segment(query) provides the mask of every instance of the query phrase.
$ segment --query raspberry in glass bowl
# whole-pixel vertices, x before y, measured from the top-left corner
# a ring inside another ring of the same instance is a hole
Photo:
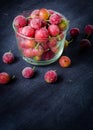
[[[58,60],[59,57],[61,56],[64,49],[64,45],[67,32],[69,25],[69,23],[66,17],[63,15],[53,10],[42,8],[40,9],[36,9],[32,11],[25,11],[25,12],[21,14],[16,16],[13,21],[13,29],[14,29],[17,42],[18,48],[23,59],[27,61],[29,63],[35,65],[47,65],[52,63]]]

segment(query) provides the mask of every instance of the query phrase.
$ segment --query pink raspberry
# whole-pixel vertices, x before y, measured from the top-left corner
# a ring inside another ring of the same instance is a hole
[[[56,71],[52,70],[50,70],[46,72],[44,76],[45,81],[48,83],[53,83],[57,81],[57,75]]]
[[[60,32],[60,30],[58,26],[57,25],[53,25],[53,24],[49,26],[48,29],[50,35],[53,36],[57,36]]]
[[[26,26],[27,22],[26,18],[24,16],[20,15],[19,15],[17,16],[16,16],[13,22],[15,27],[19,28],[22,27]]]
[[[25,67],[22,71],[22,76],[25,78],[32,78],[34,75],[34,68],[29,67]]]
[[[30,22],[31,27],[35,29],[40,29],[42,25],[42,20],[38,18],[33,18]]]
[[[13,63],[15,58],[13,53],[9,51],[10,52],[5,52],[2,57],[2,59],[4,63],[9,64]]]
[[[61,21],[61,16],[55,13],[51,15],[49,19],[50,23],[53,24],[59,24]]]

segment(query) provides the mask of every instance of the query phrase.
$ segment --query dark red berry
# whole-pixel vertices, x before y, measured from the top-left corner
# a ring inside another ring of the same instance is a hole
[[[71,37],[76,38],[80,33],[80,32],[79,28],[72,28],[70,31],[70,33]]]
[[[88,25],[85,26],[84,30],[86,35],[90,35],[93,34],[93,25],[88,24]]]
[[[80,43],[80,49],[83,50],[90,48],[92,46],[90,41],[87,39],[82,39]]]

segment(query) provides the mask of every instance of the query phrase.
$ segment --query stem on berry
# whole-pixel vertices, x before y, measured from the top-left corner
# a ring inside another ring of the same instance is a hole
[[[11,78],[12,80],[15,79],[15,75],[14,74]]]
[[[39,41],[35,47],[37,49],[40,44]]]
[[[25,19],[30,19],[32,17],[30,16]]]
[[[9,50],[10,53],[13,51]]]
[[[35,66],[33,66],[32,69],[35,70]]]
[[[88,39],[89,38],[91,34],[89,34],[85,37]]]
[[[68,42],[69,45],[72,41],[73,43],[73,39],[70,39]]]

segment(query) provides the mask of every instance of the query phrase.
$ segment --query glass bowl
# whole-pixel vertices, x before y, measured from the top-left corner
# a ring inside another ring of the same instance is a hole
[[[60,56],[61,56],[64,49],[64,47],[67,31],[69,27],[69,23],[66,17],[59,13],[53,10],[51,10],[55,13],[59,15],[63,18],[63,20],[67,22],[66,28],[60,32],[61,33],[56,36],[50,36],[49,34],[49,37],[45,39],[46,38],[38,39],[38,40],[34,37],[28,37],[24,35],[21,33],[19,33],[18,29],[15,27],[14,22],[13,20],[13,27],[15,34],[15,36],[17,41],[17,45],[21,55],[24,60],[29,63],[35,65],[48,65],[58,60]],[[21,14],[25,16],[28,21],[30,19],[29,14],[32,12],[30,11],[25,11],[25,13]],[[48,22],[49,24],[49,21]]]

